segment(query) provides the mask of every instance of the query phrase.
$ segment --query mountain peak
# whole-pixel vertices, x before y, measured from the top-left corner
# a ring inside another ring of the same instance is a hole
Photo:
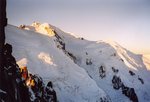
[[[53,28],[49,25],[51,24],[45,23],[41,23],[43,24],[35,22],[31,25],[35,28],[36,32],[38,32],[44,34],[46,34],[50,36],[54,36],[55,35],[54,30],[55,29],[51,29]]]
[[[18,28],[21,28],[32,31],[40,33],[46,35],[50,36],[54,36],[55,35],[54,30],[51,26],[50,24],[46,23],[33,22],[31,25],[22,25]]]

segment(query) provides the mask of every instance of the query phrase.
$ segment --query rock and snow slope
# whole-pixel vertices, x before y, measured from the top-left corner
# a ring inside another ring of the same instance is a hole
[[[56,47],[55,41],[55,37],[51,37],[51,39],[49,36],[41,35],[40,33],[36,33],[32,31],[21,30],[13,26],[8,25],[6,29],[6,34],[7,42],[13,45],[13,54],[20,65],[27,65],[28,68],[30,72],[34,74],[39,74],[44,80],[46,84],[48,81],[52,81],[54,85],[54,88],[56,91],[58,99],[61,102],[88,102],[86,101],[95,102],[99,102],[101,97],[103,101],[104,100],[109,100],[108,96],[107,96],[103,90],[98,87],[95,81],[90,78],[84,69],[73,63],[73,61],[68,57],[60,50]]]
[[[137,55],[125,49],[118,44],[113,42],[96,41],[98,42],[84,40],[83,38],[78,38],[55,27],[46,23],[42,24],[38,23],[34,23],[30,26],[25,26],[21,29],[11,25],[8,25],[6,29],[6,42],[12,44],[13,48],[13,54],[18,62],[19,66],[27,66],[30,72],[34,74],[38,74],[44,79],[45,83],[51,80],[54,84],[54,88],[57,94],[58,100],[61,102],[99,102],[103,101],[122,102],[129,102],[131,98],[133,102],[135,94],[138,98],[139,102],[150,102],[150,73],[147,69],[144,63],[141,55]],[[114,81],[115,77],[117,81]]]

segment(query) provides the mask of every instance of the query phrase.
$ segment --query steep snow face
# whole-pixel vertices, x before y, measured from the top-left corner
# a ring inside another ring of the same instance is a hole
[[[101,88],[97,86],[96,82],[92,79],[89,76],[85,70],[77,65],[61,50],[56,46],[56,38],[52,36],[46,36],[42,34],[34,32],[33,31],[34,28],[26,30],[20,29],[10,25],[9,24],[6,28],[6,42],[12,44],[13,50],[13,54],[18,62],[19,66],[27,66],[28,70],[33,74],[37,74],[41,76],[44,79],[45,83],[49,82],[50,80],[54,84],[54,88],[56,92],[59,102],[99,102],[103,100],[107,101],[111,101],[110,100],[108,96]]]
[[[92,79],[96,82],[98,86],[104,90],[110,97],[112,101],[117,102],[122,101],[124,102],[129,101],[129,98],[122,94],[124,89],[125,88],[121,88],[119,91],[113,88],[113,85],[112,80],[114,76],[116,76],[120,78],[123,85],[129,88],[134,88],[134,89],[139,101],[149,102],[150,100],[150,76],[150,72],[148,71],[143,59],[142,55],[137,55],[127,50],[116,43],[111,41],[99,41],[97,42],[84,40],[83,38],[78,38],[57,28],[57,27],[52,26],[52,27],[55,31],[61,38],[61,39],[65,45],[65,51],[69,52],[74,58],[75,56],[74,61],[77,65],[86,70],[86,71],[90,77]],[[121,97],[115,97],[119,95]]]
[[[92,79],[94,79],[98,86],[102,88],[111,98],[112,101],[116,102],[121,101],[121,100],[126,101],[126,97],[121,93],[123,92],[116,91],[112,86],[112,80],[114,75],[117,75],[121,80],[124,85],[135,89],[135,93],[137,94],[139,101],[143,101],[146,102],[150,101],[150,87],[149,89],[150,81],[150,73],[143,62],[142,57],[141,55],[137,55],[125,49],[116,43],[99,41],[100,42],[89,42],[89,41],[72,38],[63,34],[65,41],[64,39],[66,46],[66,50],[73,54],[73,55],[77,57],[75,62],[80,66],[85,69]],[[115,97],[119,95],[120,97],[118,98]]]
[[[134,101],[138,97],[139,102],[150,102],[150,72],[146,69],[148,69],[144,62],[142,55],[137,55],[129,51],[122,47],[118,44],[114,42],[106,41],[88,41],[83,38],[79,38],[71,34],[66,33],[58,28],[48,24],[33,23],[31,26],[27,26],[23,29],[28,29],[28,31],[22,29],[18,29],[12,26],[8,26],[6,30],[6,40],[13,45],[14,51],[13,53],[17,60],[19,65],[27,65],[30,72],[41,75],[45,82],[51,80],[54,84],[54,88],[58,96],[59,101],[64,102],[68,102],[72,101],[77,102],[94,102],[104,100],[109,100],[109,96],[112,102],[129,102],[130,100]],[[45,28],[45,27],[54,32],[51,37]],[[103,99],[100,98],[103,97]]]

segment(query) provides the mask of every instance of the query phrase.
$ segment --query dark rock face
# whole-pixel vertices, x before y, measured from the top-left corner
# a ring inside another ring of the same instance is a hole
[[[88,55],[87,51],[86,54],[87,55]]]
[[[71,58],[71,60],[73,60],[76,64],[77,57],[76,59],[76,55],[75,57],[71,52],[67,51],[65,47],[65,43],[62,38],[58,35],[56,31],[54,30],[55,35],[56,39],[55,41],[57,46],[57,48],[61,49],[67,56]]]
[[[113,66],[112,68],[112,70],[114,73],[118,73],[119,71],[119,70],[114,68]]]
[[[106,68],[104,66],[100,66],[99,69],[99,74],[101,78],[107,77],[106,76]]]
[[[111,102],[111,100],[107,97],[101,97],[100,100],[100,102]]]
[[[124,62],[124,61],[121,57],[120,61]]]
[[[118,77],[115,75],[114,75],[112,80],[113,86],[113,88],[117,90],[121,88],[122,87],[122,83],[120,77]]]
[[[133,76],[136,74],[132,71],[129,71],[130,75]]]
[[[50,82],[52,81],[48,82],[47,86],[45,86],[41,77],[37,75],[34,75],[30,74],[30,75],[26,82],[27,82],[27,84],[30,89],[30,100],[33,102],[57,102],[57,98],[56,93],[52,86],[52,82]]]
[[[20,25],[19,28],[21,29],[25,29],[26,26],[24,25]]]
[[[30,74],[30,75],[26,82],[27,82],[27,84],[30,89],[30,100],[34,102],[38,102],[43,100],[44,88],[45,87],[41,77],[37,76],[39,75],[34,75]]]
[[[64,40],[63,37],[61,37],[54,29],[55,37],[57,39],[54,40],[56,44],[57,48],[61,49],[64,53],[65,54],[72,60],[75,62],[73,63],[77,63],[77,57],[71,52],[66,49],[66,45]],[[91,63],[91,62],[90,61],[90,63]]]
[[[67,56],[68,54],[70,58],[76,63],[76,59],[77,59],[73,54],[67,51]]]
[[[46,85],[45,92],[46,92],[45,95],[45,100],[48,100],[45,102],[56,102],[57,100],[56,93],[53,88],[52,82],[48,82],[47,87]]]
[[[92,65],[92,60],[87,58],[86,61],[86,65]]]
[[[52,82],[49,86],[51,87],[49,89],[48,86],[45,87],[44,83],[41,77],[37,75],[32,75],[31,73],[29,76],[27,72],[26,74],[28,75],[22,75],[26,73],[22,73],[19,67],[16,63],[16,61],[14,57],[13,57],[11,53],[12,53],[12,46],[8,44],[7,43],[4,47],[4,62],[3,60],[4,67],[2,70],[2,76],[4,77],[1,77],[2,83],[0,83],[1,84],[0,91],[0,102],[57,102],[56,92],[54,90],[52,86]],[[34,97],[34,98],[32,97],[33,95]],[[25,76],[27,77],[22,77]],[[49,96],[51,97],[48,97]]]
[[[54,29],[54,33],[56,38],[57,47],[63,50],[65,50],[65,44],[61,37],[59,36],[55,30]]]
[[[78,39],[84,40],[84,38],[82,37]]]
[[[12,46],[8,44],[7,43],[4,47],[4,53],[3,51],[4,57],[4,62],[3,60],[4,68],[2,70],[2,83],[0,83],[2,87],[1,86],[1,90],[5,91],[7,93],[3,93],[3,97],[1,99],[6,102],[30,102],[28,92],[28,88],[26,86],[24,81],[22,81],[19,68],[14,57],[13,57],[11,53],[12,53]]]
[[[144,84],[144,80],[143,79],[139,77],[138,80],[142,83],[140,84]]]
[[[115,75],[114,75],[112,80],[113,88],[117,90],[121,89],[122,90],[122,94],[123,94],[129,98],[132,102],[138,102],[138,98],[135,92],[134,88],[131,88],[124,85],[121,80],[120,77],[119,77]]]
[[[116,55],[118,54],[114,53],[110,56],[118,56]]]
[[[134,102],[138,102],[138,99],[136,93],[135,94],[134,88],[130,88],[123,85],[122,88],[122,93],[126,96],[131,100]]]

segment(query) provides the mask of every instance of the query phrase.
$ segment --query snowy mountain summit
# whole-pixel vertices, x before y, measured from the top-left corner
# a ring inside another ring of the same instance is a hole
[[[97,41],[89,41],[82,38],[73,36],[72,34],[66,33],[58,28],[46,23],[41,24],[41,23],[34,22],[32,25],[21,25],[20,27],[16,27],[9,24],[6,28],[6,42],[12,44],[13,49],[13,53],[19,66],[26,66],[30,72],[34,74],[38,74],[43,79],[44,83],[48,83],[50,80],[53,84],[53,88],[55,89],[57,96],[59,102],[150,102],[150,73],[148,69],[143,61],[143,56],[135,54],[122,47],[118,44],[114,42]]]

